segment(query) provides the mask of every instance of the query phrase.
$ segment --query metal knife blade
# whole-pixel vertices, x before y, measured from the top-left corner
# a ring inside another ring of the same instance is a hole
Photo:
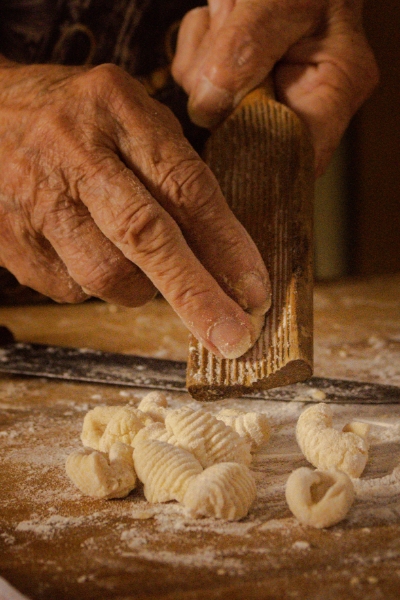
[[[186,362],[152,358],[99,351],[90,349],[61,347],[41,344],[31,344],[12,342],[0,346],[0,373],[12,374],[81,382],[113,385],[181,392],[186,392]],[[266,391],[257,391],[244,394],[242,398],[282,401],[304,400],[310,402],[319,400],[309,393],[314,387],[326,393],[326,401],[340,403],[361,403],[376,404],[400,402],[400,387],[348,380],[312,377],[308,381]]]

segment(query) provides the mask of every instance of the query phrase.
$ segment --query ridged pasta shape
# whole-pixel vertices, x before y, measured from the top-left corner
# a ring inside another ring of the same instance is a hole
[[[169,411],[165,420],[165,425],[167,432],[175,437],[176,444],[194,454],[204,468],[219,462],[236,462],[249,465],[251,461],[250,446],[238,433],[214,416],[202,409],[196,410],[187,407]]]
[[[136,485],[136,476],[133,463],[132,448],[118,442],[111,447],[109,454],[89,449],[76,451],[69,455],[66,461],[66,472],[71,480],[83,494],[91,497],[106,499],[126,497]]]
[[[133,455],[135,469],[138,476],[144,485],[144,493],[147,500],[152,503],[174,500],[181,502],[191,481],[203,471],[201,464],[191,453],[183,449],[158,440],[144,439],[136,444]]]
[[[212,517],[230,520],[238,520],[244,518],[247,514],[256,497],[256,485],[252,473],[246,465],[230,462],[216,463],[209,467],[191,481],[183,499],[183,504],[193,517]]]
[[[244,439],[251,445],[251,451],[255,452],[268,443],[271,433],[271,427],[267,416],[263,413],[251,412],[247,412],[235,409],[224,409],[216,415],[216,418],[232,428]]]
[[[153,391],[143,397],[137,408],[147,414],[156,422],[164,422],[167,413],[168,405],[166,397],[162,392],[157,391]]]
[[[285,493],[288,506],[296,518],[303,524],[318,528],[330,527],[345,518],[354,500],[355,495],[352,481],[346,473],[334,469],[327,471],[313,470],[306,467],[302,467],[291,473],[287,481]]]
[[[318,469],[325,470],[336,468],[346,473],[351,477],[359,477],[363,471],[368,459],[368,445],[362,437],[352,432],[342,432],[332,428],[333,415],[330,406],[324,403],[308,407],[299,417],[296,428],[296,438],[300,448],[307,460]]]
[[[125,406],[113,414],[106,427],[99,441],[99,450],[107,453],[116,440],[128,445],[132,445],[135,436],[142,428],[149,424],[154,423],[150,416],[135,408],[129,406]]]

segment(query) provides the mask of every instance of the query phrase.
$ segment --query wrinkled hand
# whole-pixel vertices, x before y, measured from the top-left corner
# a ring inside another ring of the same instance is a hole
[[[262,82],[272,70],[277,98],[295,111],[307,124],[314,144],[316,175],[320,175],[325,169],[351,118],[376,85],[378,77],[376,64],[362,29],[362,0],[208,0],[209,6],[192,10],[185,17],[180,28],[177,50],[173,66],[173,75],[189,95],[189,111],[194,122],[205,127],[213,127],[237,105],[244,95]]]
[[[254,335],[249,313],[266,312],[270,301],[268,274],[256,247],[229,209],[213,175],[184,138],[179,124],[167,108],[149,98],[142,86],[118,67],[105,65],[92,69],[44,65],[23,66],[4,61],[0,68],[0,265],[5,266],[22,282],[58,301],[79,302],[91,295],[126,306],[138,306],[153,297],[156,289],[162,293],[190,330],[212,351],[228,357],[240,356],[252,344]]]

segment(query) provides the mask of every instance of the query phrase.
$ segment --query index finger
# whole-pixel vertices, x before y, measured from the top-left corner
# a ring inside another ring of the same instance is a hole
[[[255,342],[255,333],[249,316],[222,289],[189,248],[178,226],[172,218],[155,200],[151,194],[135,175],[111,153],[104,155],[99,170],[80,183],[80,198],[85,203],[98,227],[104,234],[125,256],[142,270],[165,297],[192,333],[201,340],[208,349],[227,358],[235,358],[243,354]]]

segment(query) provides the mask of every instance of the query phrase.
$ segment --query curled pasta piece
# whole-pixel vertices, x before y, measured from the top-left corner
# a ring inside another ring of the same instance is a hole
[[[332,468],[336,468],[346,473],[351,477],[359,477],[364,470],[368,457],[368,447],[366,441],[358,435],[352,432],[341,432],[332,428],[332,411],[329,405],[321,403],[309,407],[299,417],[296,428],[296,437],[300,448],[307,460],[317,468],[324,470]]]
[[[271,430],[268,418],[265,414],[254,412],[247,412],[235,409],[224,409],[216,415],[216,418],[232,428],[251,445],[252,452],[255,452],[268,442],[271,434]]]
[[[153,391],[143,397],[137,408],[147,414],[155,421],[160,422],[164,422],[167,413],[168,405],[166,397],[162,392],[157,391]]]
[[[236,462],[249,465],[251,461],[250,446],[236,431],[209,413],[201,409],[195,410],[186,407],[169,411],[165,420],[166,431],[176,439],[176,444],[194,454],[204,468],[219,462]]]
[[[106,426],[102,436],[99,441],[99,450],[106,453],[117,440],[128,445],[132,445],[135,436],[145,426],[154,423],[150,416],[135,408],[129,406],[125,406],[113,414]]]
[[[77,451],[69,455],[66,461],[66,471],[69,477],[83,494],[91,497],[108,499],[126,497],[136,484],[136,476],[133,463],[132,448],[118,442],[111,447],[108,455],[99,451],[88,449]]]
[[[190,452],[162,441],[149,439],[143,439],[136,443],[133,456],[136,473],[144,485],[144,493],[147,500],[152,503],[174,500],[181,502],[191,481],[203,471],[201,464]]]
[[[98,450],[100,440],[108,423],[114,414],[124,407],[120,405],[121,406],[100,406],[88,411],[84,418],[81,436],[81,440],[84,446]]]
[[[298,520],[303,524],[318,528],[330,527],[345,518],[354,500],[354,488],[351,480],[346,473],[334,469],[326,471],[314,470],[303,467],[292,472],[287,481],[286,488],[286,500],[291,511]]]
[[[246,516],[256,497],[256,485],[252,473],[246,465],[230,462],[221,462],[209,467],[191,481],[183,498],[183,504],[193,517],[213,517],[230,520],[239,520]]]

